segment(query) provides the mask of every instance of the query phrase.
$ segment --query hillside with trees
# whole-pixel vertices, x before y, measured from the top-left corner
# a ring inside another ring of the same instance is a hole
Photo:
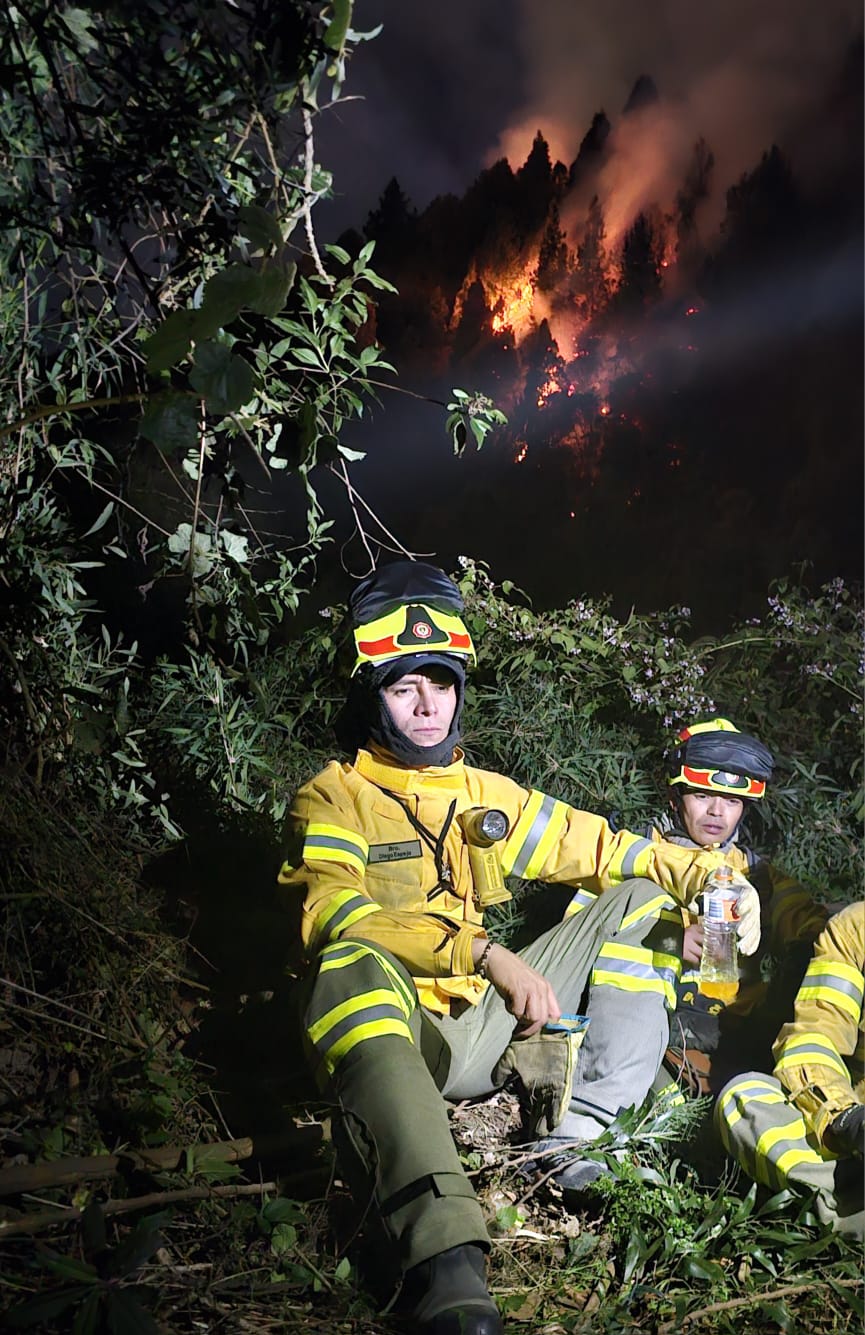
[[[334,184],[316,152],[317,119],[342,97],[365,42],[350,0],[253,0],[228,6],[143,0],[69,6],[25,0],[0,14],[0,267],[0,533],[1,895],[4,911],[0,1069],[0,1310],[8,1327],[39,1332],[345,1331],[373,1335],[392,1328],[374,1240],[334,1166],[328,1115],[306,1072],[297,1034],[298,962],[293,924],[274,901],[282,818],[294,788],[335,751],[331,726],[350,666],[343,606],[327,597],[345,514],[363,557],[424,549],[411,514],[394,533],[359,489],[356,429],[393,390],[413,388],[391,365],[423,349],[468,274],[453,248],[435,266],[439,303],[409,270],[447,230],[515,281],[531,262],[541,291],[588,313],[663,304],[654,285],[655,222],[637,219],[627,234],[627,283],[612,290],[604,263],[604,219],[590,202],[576,262],[557,209],[605,145],[599,121],[564,174],[551,165],[542,140],[519,171],[498,163],[463,203],[439,199],[421,219],[392,187],[362,237],[328,245],[316,233],[316,206]],[[658,810],[661,753],[675,727],[703,711],[730,712],[777,751],[779,772],[757,839],[829,904],[850,901],[861,889],[862,594],[838,573],[805,587],[792,577],[766,588],[759,613],[701,635],[684,605],[621,613],[603,593],[538,607],[516,586],[456,549],[453,561],[482,658],[469,695],[469,756],[638,828]],[[506,1099],[455,1113],[454,1131],[490,1218],[496,1299],[525,1330],[853,1331],[861,1318],[857,1255],[818,1222],[807,1199],[764,1195],[726,1168],[711,1147],[703,1099],[674,1115],[635,1108],[610,1134],[617,1187],[568,1217],[552,1190],[527,1195]],[[497,434],[536,431],[528,400],[568,369],[542,321],[526,335],[541,357],[517,396],[500,395],[490,366],[495,318],[478,269],[453,332],[459,375],[441,350],[438,404],[416,403],[459,468],[489,459]],[[507,942],[555,908],[532,888],[493,928]],[[485,232],[491,189],[512,202]],[[691,199],[710,168],[706,146],[696,154]],[[517,340],[499,329],[496,355],[517,357]],[[757,170],[787,180],[772,156]],[[676,224],[689,245],[687,202]],[[738,208],[760,190],[743,181]]]

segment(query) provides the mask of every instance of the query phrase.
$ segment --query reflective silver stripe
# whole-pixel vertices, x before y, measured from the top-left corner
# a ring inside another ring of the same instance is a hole
[[[306,838],[303,849],[304,858],[317,849],[330,849],[348,854],[365,863],[368,861],[368,854],[361,849],[358,844],[332,836],[318,835],[311,835]]]
[[[512,870],[512,874],[519,877],[524,875],[525,870],[546,829],[553,814],[556,804],[556,799],[544,794],[539,809],[531,826],[524,839],[520,850],[515,859]]]
[[[565,917],[570,916],[591,906],[598,899],[598,894],[581,888],[576,891],[569,903],[565,912]]]
[[[395,999],[393,1004],[384,1003],[371,1005],[346,1016],[332,1027],[320,1038],[312,1042],[323,1059],[327,1056],[338,1043],[348,1034],[354,1030],[378,1020],[391,1019],[405,1025],[406,1019],[404,1012]],[[369,1037],[379,1037],[374,1034]]]
[[[329,913],[326,906],[318,917],[317,924],[319,932],[326,932],[329,939],[338,934],[339,928],[354,914],[361,910],[365,910],[364,917],[366,913],[381,912],[381,907],[358,893],[339,905],[336,909]]]
[[[861,1006],[863,999],[863,988],[852,981],[835,974],[814,970],[809,967],[803,980],[802,989],[808,989],[811,993],[815,990],[830,990],[845,995]]]
[[[622,858],[621,869],[622,880],[634,876],[636,862],[640,855],[652,846],[652,841],[635,836],[635,841]]]

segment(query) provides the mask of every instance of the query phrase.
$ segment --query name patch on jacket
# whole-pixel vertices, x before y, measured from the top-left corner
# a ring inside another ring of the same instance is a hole
[[[420,858],[422,854],[420,839],[410,840],[369,846],[368,864],[398,861],[413,858]]]

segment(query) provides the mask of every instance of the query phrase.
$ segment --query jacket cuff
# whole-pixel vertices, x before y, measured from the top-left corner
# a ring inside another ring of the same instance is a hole
[[[472,942],[478,938],[486,938],[487,934],[481,926],[472,924],[462,925],[454,939],[451,963],[451,975],[473,975],[475,971],[472,955]]]

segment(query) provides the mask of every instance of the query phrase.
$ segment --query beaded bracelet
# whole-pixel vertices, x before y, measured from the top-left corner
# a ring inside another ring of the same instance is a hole
[[[484,980],[487,976],[486,971],[487,960],[494,943],[489,939],[475,967],[475,973]]]

